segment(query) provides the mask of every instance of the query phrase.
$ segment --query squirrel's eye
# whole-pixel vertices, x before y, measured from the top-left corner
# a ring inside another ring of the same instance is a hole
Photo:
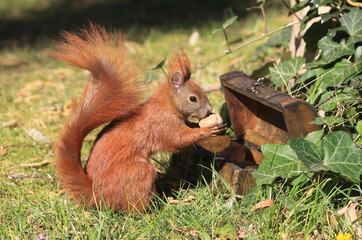
[[[194,96],[190,96],[190,98],[189,98],[191,102],[197,102],[197,98]]]

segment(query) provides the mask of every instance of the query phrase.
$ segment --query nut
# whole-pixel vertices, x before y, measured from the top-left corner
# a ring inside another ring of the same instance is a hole
[[[215,124],[219,124],[223,122],[223,121],[220,115],[216,113],[213,113],[211,114],[207,117],[199,121],[199,125],[201,128],[210,126],[211,125]]]

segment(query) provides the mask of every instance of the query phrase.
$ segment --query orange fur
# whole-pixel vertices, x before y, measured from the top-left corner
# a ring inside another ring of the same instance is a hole
[[[115,210],[142,211],[148,208],[151,200],[155,193],[155,186],[156,172],[149,159],[150,155],[160,151],[176,151],[212,134],[223,130],[222,126],[196,129],[189,128],[184,124],[185,116],[190,112],[200,119],[204,117],[211,111],[211,107],[205,94],[199,86],[190,79],[191,70],[190,63],[185,53],[181,49],[170,61],[171,74],[154,95],[146,102],[140,104],[140,96],[142,87],[136,79],[137,73],[132,62],[126,61],[126,54],[123,38],[117,34],[108,33],[104,28],[92,25],[88,29],[84,29],[79,35],[67,32],[63,34],[64,41],[59,43],[55,55],[73,65],[90,71],[92,76],[79,103],[74,105],[69,121],[66,125],[56,146],[57,159],[56,165],[60,181],[63,187],[67,189],[72,197],[82,202],[86,201],[92,206],[102,207],[103,203]],[[84,137],[92,130],[107,122],[110,122],[98,135],[92,149],[85,169],[82,169],[80,151]],[[181,72],[185,80],[179,89],[170,81],[175,71]],[[198,105],[186,104],[189,100],[189,94],[194,94],[199,100]],[[180,105],[179,101],[185,101]]]

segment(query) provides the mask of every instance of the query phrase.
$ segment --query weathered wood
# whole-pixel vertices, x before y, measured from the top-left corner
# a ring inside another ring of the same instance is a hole
[[[300,99],[296,99],[284,93],[265,87],[256,81],[251,79],[241,72],[231,72],[220,76],[220,78],[232,126],[238,140],[242,142],[251,149],[253,160],[259,165],[262,160],[260,148],[264,143],[286,143],[289,139],[299,137],[304,137],[310,132],[319,129],[319,125],[309,124],[317,116],[313,107],[306,102]]]
[[[255,184],[254,180],[251,173],[256,170],[256,167],[253,167],[249,166],[245,168],[241,168],[238,166],[232,163],[225,163],[222,168],[219,172],[221,176],[224,180],[230,184],[231,189],[233,193],[240,195],[244,195],[248,193],[254,188]]]
[[[201,140],[196,144],[198,145],[209,151],[213,153],[219,153],[226,149],[230,145],[231,141],[229,137],[227,136],[215,136],[211,137],[205,138]]]

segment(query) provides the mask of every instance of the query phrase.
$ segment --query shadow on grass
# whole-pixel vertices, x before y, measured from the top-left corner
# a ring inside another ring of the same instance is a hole
[[[239,14],[252,4],[252,0],[241,3],[235,0],[202,0],[198,1],[190,0],[151,0],[147,1],[141,0],[83,0],[79,1],[65,0],[50,1],[47,6],[37,6],[22,13],[21,17],[13,18],[0,18],[0,47],[9,46],[20,46],[32,44],[39,39],[55,38],[61,31],[75,29],[83,25],[87,25],[89,21],[99,24],[109,26],[120,29],[124,32],[130,33],[137,41],[142,41],[152,28],[157,28],[165,31],[172,29],[188,29],[202,25],[207,24],[211,21],[222,21],[223,15],[229,6]]]

